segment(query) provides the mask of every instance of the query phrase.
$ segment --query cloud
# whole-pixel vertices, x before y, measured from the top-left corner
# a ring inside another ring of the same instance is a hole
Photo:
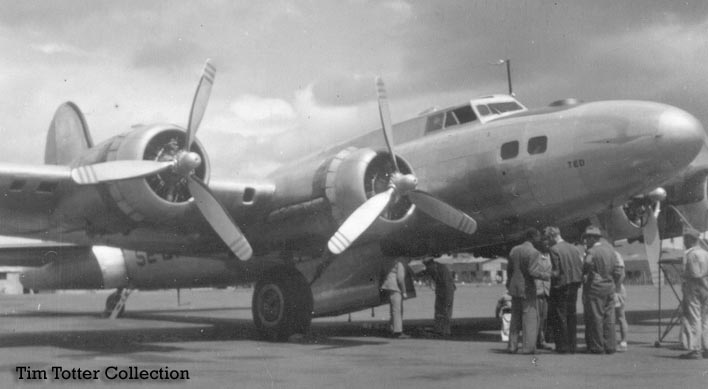
[[[15,144],[0,145],[3,155],[13,161],[41,160],[43,136],[56,105],[71,99],[84,109],[96,141],[116,135],[136,123],[169,122],[185,125],[203,59],[211,56],[219,71],[199,137],[210,142],[209,151],[228,168],[232,159],[246,166],[278,164],[379,126],[373,78],[380,74],[386,81],[394,121],[404,120],[431,106],[448,106],[484,94],[506,92],[504,67],[490,64],[500,58],[511,58],[514,89],[523,102],[532,108],[563,97],[574,96],[588,100],[620,97],[657,100],[674,104],[694,112],[708,105],[703,80],[708,79],[705,68],[708,1],[670,2],[651,0],[618,2],[552,1],[509,1],[477,2],[450,0],[435,2],[382,1],[314,2],[283,1],[263,3],[222,1],[201,2],[143,1],[116,2],[111,0],[46,2],[31,0],[5,3],[0,19],[0,47],[5,55],[0,60],[0,131],[21,134]]]
[[[63,43],[46,43],[44,44],[32,45],[32,48],[42,53],[47,55],[62,54],[66,54],[78,56],[84,56],[88,53],[86,51],[70,45]]]
[[[393,12],[395,18],[397,22],[404,22],[409,20],[413,15],[413,10],[412,6],[409,2],[402,0],[394,0],[381,3],[381,6]]]
[[[232,112],[235,114],[237,119],[248,124],[261,122],[270,123],[275,123],[294,120],[296,116],[294,109],[289,103],[281,99],[271,98],[265,98],[252,95],[244,95],[229,105]]]
[[[309,85],[293,95],[291,103],[280,99],[247,95],[241,96],[229,104],[230,110],[226,113],[220,110],[214,110],[219,113],[206,120],[199,135],[208,151],[212,164],[212,171],[217,175],[232,175],[236,173],[249,176],[261,176],[282,164],[316,151],[327,145],[342,141],[364,132],[374,129],[377,119],[375,108],[363,106],[331,106],[321,104],[313,95],[313,86]],[[363,115],[363,111],[370,111],[371,115]]]

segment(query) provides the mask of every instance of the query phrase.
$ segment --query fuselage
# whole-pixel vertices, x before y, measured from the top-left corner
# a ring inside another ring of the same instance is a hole
[[[658,103],[635,101],[609,101],[558,105],[530,111],[509,96],[493,96],[425,114],[394,126],[395,150],[408,164],[420,182],[418,187],[471,215],[479,225],[476,235],[456,238],[452,246],[483,246],[511,240],[525,225],[566,224],[586,218],[654,188],[678,174],[694,159],[705,139],[703,128],[693,116],[677,108]],[[187,207],[177,219],[150,223],[120,212],[131,208],[122,203],[111,204],[112,198],[126,198],[138,205],[145,195],[158,205],[163,201],[156,197],[128,190],[120,197],[112,184],[78,188],[64,184],[43,193],[41,181],[34,184],[24,182],[22,191],[13,191],[13,186],[22,180],[4,182],[8,195],[3,201],[1,233],[86,244],[98,244],[154,252],[203,254],[224,249],[190,202],[182,203]],[[241,227],[260,255],[274,254],[295,246],[311,246],[320,251],[337,226],[337,217],[332,217],[336,204],[327,195],[327,170],[333,166],[331,161],[345,149],[385,149],[383,135],[377,130],[284,165],[264,180],[244,184],[234,180],[211,180],[210,186],[215,195]],[[403,226],[409,229],[458,236],[446,227],[421,216]],[[108,153],[89,151],[76,162],[94,163]],[[146,134],[159,130],[160,126],[146,129]],[[29,193],[25,188],[33,185],[38,189]],[[138,186],[149,195],[149,187]],[[19,178],[23,175],[9,167]]]
[[[246,183],[236,179],[210,180],[210,190],[237,222],[254,248],[256,258],[244,263],[226,255],[227,250],[196,210],[192,200],[170,204],[153,195],[142,178],[119,183],[77,188],[66,182],[48,193],[24,191],[28,187],[42,188],[41,182],[16,190],[23,168],[9,168],[5,198],[0,200],[0,232],[91,245],[100,244],[123,248],[123,257],[112,262],[116,266],[99,266],[93,260],[53,264],[35,275],[46,285],[72,285],[73,279],[56,278],[65,273],[50,266],[85,269],[70,274],[93,273],[95,283],[75,287],[117,287],[126,285],[143,288],[177,287],[257,281],[274,269],[297,268],[311,286],[314,316],[352,311],[380,304],[379,278],[387,260],[400,255],[424,255],[514,242],[526,226],[566,225],[592,217],[651,190],[683,172],[695,158],[707,138],[701,125],[693,116],[677,108],[657,103],[637,101],[610,101],[559,105],[531,111],[507,97],[478,100],[421,116],[394,126],[395,150],[404,163],[400,165],[418,178],[418,188],[473,216],[479,228],[471,237],[433,220],[411,206],[397,216],[383,215],[348,249],[338,256],[326,251],[326,243],[344,219],[367,198],[385,189],[372,183],[389,160],[380,129],[284,165],[264,179]],[[151,223],[149,213],[138,213],[146,204],[181,210]],[[113,147],[100,145],[76,161],[99,163]],[[123,137],[149,143],[151,134],[163,131],[158,125]],[[118,137],[111,141],[119,146],[135,144]],[[129,149],[140,158],[142,149],[134,147]],[[41,173],[49,178],[53,170],[44,169]],[[42,176],[34,173],[34,180],[41,181]]]
[[[633,196],[648,192],[679,173],[694,159],[706,137],[701,125],[693,116],[677,108],[658,103],[638,101],[604,101],[591,103],[574,103],[530,111],[524,110],[483,123],[478,120],[430,131],[430,114],[396,125],[393,139],[406,141],[396,145],[396,151],[409,162],[420,182],[419,187],[470,214],[479,224],[477,238],[473,237],[466,244],[488,244],[492,240],[502,241],[526,226],[550,224],[563,225],[585,218],[626,201]],[[385,143],[379,130],[337,146],[384,148]]]

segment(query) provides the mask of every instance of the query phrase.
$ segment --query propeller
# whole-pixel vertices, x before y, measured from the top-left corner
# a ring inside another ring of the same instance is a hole
[[[207,186],[194,173],[195,169],[201,165],[202,160],[199,154],[190,151],[205,112],[207,107],[216,72],[215,67],[207,60],[192,102],[186,136],[187,142],[182,150],[177,149],[169,161],[129,160],[113,161],[77,167],[71,170],[71,177],[77,184],[86,185],[145,177],[170,170],[178,176],[186,178],[189,191],[192,196],[197,207],[207,221],[236,257],[242,260],[248,260],[252,255],[252,248],[245,237],[227,211],[214,196]]]
[[[647,208],[647,217],[646,222],[642,229],[645,250],[650,269],[653,284],[658,287],[659,267],[659,262],[661,254],[661,242],[658,225],[658,216],[661,210],[660,204],[666,197],[666,191],[662,188],[658,188],[649,193],[648,198],[652,201],[653,205]]]
[[[391,205],[393,199],[405,196],[422,211],[438,221],[467,234],[472,234],[476,231],[477,225],[475,220],[463,212],[425,192],[417,189],[418,179],[412,174],[404,174],[400,171],[394,149],[393,135],[390,112],[384,83],[381,78],[377,76],[376,81],[379,111],[384,136],[395,171],[391,174],[387,190],[371,197],[348,217],[330,239],[328,243],[328,249],[335,254],[339,254],[346,250],[352,243],[372,225],[381,213]]]

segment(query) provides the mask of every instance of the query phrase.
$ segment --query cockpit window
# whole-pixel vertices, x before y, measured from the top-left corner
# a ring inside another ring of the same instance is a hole
[[[449,128],[477,120],[477,117],[470,104],[448,109],[442,112],[437,112],[428,116],[426,123],[426,133]]]
[[[480,115],[485,116],[490,114],[490,112],[489,108],[485,105],[477,105],[477,109]]]
[[[489,103],[488,106],[489,110],[496,114],[500,114],[506,112],[522,110],[521,106],[514,102],[501,102],[497,103]]]
[[[444,113],[442,112],[430,116],[427,120],[426,128],[426,132],[429,132],[438,130],[442,129],[443,125],[443,121]]]
[[[447,112],[446,114],[445,123],[445,127],[449,127],[454,126],[458,124],[458,122],[453,112]]]
[[[475,114],[470,105],[466,105],[455,109],[453,111],[458,120],[460,124],[462,124],[476,120],[477,118]]]

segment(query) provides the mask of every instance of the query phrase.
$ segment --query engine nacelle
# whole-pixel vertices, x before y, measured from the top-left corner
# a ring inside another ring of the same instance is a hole
[[[324,244],[344,220],[370,197],[387,189],[389,182],[389,176],[394,170],[389,154],[383,151],[376,151],[366,148],[362,149],[348,148],[327,159],[302,160],[297,162],[297,168],[290,166],[283,166],[271,176],[277,189],[273,199],[277,209],[269,214],[267,228],[270,237],[275,237],[276,244],[282,244],[289,248],[313,244],[324,249]],[[416,208],[405,198],[398,198],[379,218],[364,235],[385,234],[401,226],[409,220]],[[412,173],[410,165],[398,156],[397,162],[401,172],[405,174]]]
[[[182,220],[190,212],[194,212],[194,206],[188,201],[190,197],[186,180],[183,176],[169,170],[149,177],[111,182],[105,184],[78,188],[70,195],[64,197],[59,205],[59,215],[74,221],[81,220],[93,227],[99,232],[117,232],[125,228],[127,217],[129,224],[146,223],[154,225],[167,224],[176,220]],[[110,139],[92,148],[74,162],[72,166],[86,165],[119,160],[145,160],[168,161],[173,157],[176,151],[181,149],[186,141],[186,132],[181,128],[171,125],[154,125],[138,128]],[[200,142],[195,141],[190,150],[199,154],[203,162],[194,173],[205,182],[209,176],[209,161]]]
[[[359,149],[357,150],[346,150],[338,154],[330,163],[325,176],[325,194],[332,207],[332,215],[340,225],[348,216],[371,197],[388,189],[390,175],[394,170],[389,154],[368,149]],[[382,214],[379,221],[373,227],[370,233],[384,233],[403,222],[412,214],[414,207],[406,198],[401,198],[391,206],[389,211]],[[407,174],[413,173],[409,164],[399,157],[397,162],[402,173]]]
[[[47,251],[44,255],[50,263],[42,267],[26,270],[21,275],[21,282],[24,288],[35,290],[73,289],[106,289],[119,288],[128,286],[128,274],[125,259],[120,249],[101,246],[88,247],[84,246],[70,246],[54,251]]]
[[[700,172],[675,184],[665,186],[666,191],[656,190],[649,193],[632,199],[624,205],[616,207],[600,216],[601,221],[610,236],[615,240],[626,239],[639,239],[642,235],[642,229],[646,223],[647,211],[655,201],[661,201],[661,212],[658,218],[661,239],[665,239],[682,235],[683,226],[687,224],[694,228],[704,232],[708,227],[708,199],[706,195],[706,190],[708,172]]]

